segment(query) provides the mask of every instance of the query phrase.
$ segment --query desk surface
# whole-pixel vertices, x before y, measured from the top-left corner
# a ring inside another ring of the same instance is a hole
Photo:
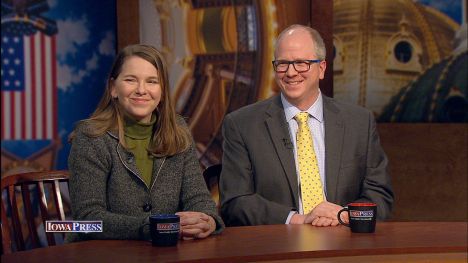
[[[81,242],[20,252],[2,256],[2,262],[118,262],[152,262],[189,261],[210,262],[243,261],[273,261],[297,259],[381,255],[424,254],[437,253],[453,253],[459,257],[466,258],[467,248],[467,222],[381,222],[377,223],[376,232],[372,234],[359,234],[351,233],[349,229],[343,226],[333,227],[315,227],[308,225],[276,225],[227,228],[222,234],[202,240],[190,240],[180,241],[177,246],[168,248],[152,247],[150,242],[142,241],[100,240]]]

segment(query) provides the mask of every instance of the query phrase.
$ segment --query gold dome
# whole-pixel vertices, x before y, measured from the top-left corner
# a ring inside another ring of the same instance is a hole
[[[340,100],[358,104],[368,108],[379,114],[393,95],[432,65],[440,61],[451,54],[453,49],[452,43],[459,25],[450,18],[435,9],[422,5],[411,0],[381,0],[377,1],[365,0],[334,0],[334,18],[333,25],[335,54],[334,63],[334,97]]]

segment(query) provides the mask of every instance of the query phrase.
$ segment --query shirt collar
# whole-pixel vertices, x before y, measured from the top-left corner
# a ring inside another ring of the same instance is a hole
[[[317,98],[313,105],[308,109],[306,110],[310,115],[321,123],[323,120],[323,101],[321,93],[319,89],[319,93]],[[281,94],[281,101],[284,109],[285,115],[287,122],[288,122],[295,117],[298,113],[303,112],[293,105],[284,97],[282,93]]]
[[[125,136],[134,139],[145,139],[150,137],[153,133],[153,127],[156,121],[156,116],[157,115],[153,114],[149,123],[145,123],[139,122],[127,115],[124,116],[124,128]]]

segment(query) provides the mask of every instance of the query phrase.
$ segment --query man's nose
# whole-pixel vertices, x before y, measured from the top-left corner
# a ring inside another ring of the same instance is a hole
[[[286,75],[289,76],[294,76],[298,74],[298,73],[294,67],[294,65],[293,64],[289,64],[288,68],[286,72]]]

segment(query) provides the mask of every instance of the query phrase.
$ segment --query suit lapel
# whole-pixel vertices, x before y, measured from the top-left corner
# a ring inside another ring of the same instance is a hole
[[[326,180],[327,200],[333,203],[336,199],[339,171],[341,159],[344,131],[344,125],[340,115],[339,110],[334,104],[333,100],[327,97],[323,96],[324,119],[325,129],[325,158]]]
[[[293,145],[290,138],[288,125],[285,118],[283,107],[281,101],[280,96],[277,96],[272,99],[269,107],[266,111],[266,117],[265,122],[270,136],[288,180],[290,189],[294,196],[295,207],[297,207],[298,191],[298,187],[296,171],[294,158]]]

